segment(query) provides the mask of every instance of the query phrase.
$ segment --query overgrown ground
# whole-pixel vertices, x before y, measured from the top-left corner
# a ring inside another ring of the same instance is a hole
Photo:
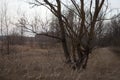
[[[93,53],[90,57],[88,64],[88,66],[86,70],[78,71],[80,72],[72,70],[69,66],[64,63],[63,53],[61,49],[59,48],[44,49],[34,48],[36,49],[31,48],[21,47],[24,49],[19,49],[20,52],[16,54],[4,55],[0,55],[0,80],[120,80],[120,56],[117,54],[120,54],[119,50],[117,49],[118,50],[116,54],[115,50],[116,51],[115,49],[113,50],[109,48],[101,48],[93,51]],[[113,51],[115,52],[112,52]]]

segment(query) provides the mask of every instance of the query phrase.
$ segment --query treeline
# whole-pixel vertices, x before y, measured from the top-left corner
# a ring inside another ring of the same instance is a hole
[[[101,36],[100,34],[97,44],[98,46],[105,47],[109,46],[120,47],[120,14],[118,14],[116,18],[111,20],[104,23],[104,26],[102,31],[103,31]]]

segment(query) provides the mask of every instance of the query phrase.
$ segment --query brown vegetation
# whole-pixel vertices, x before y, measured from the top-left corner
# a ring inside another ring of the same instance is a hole
[[[42,49],[37,48],[35,49],[29,48],[31,47],[26,47],[26,51],[25,48],[21,47],[20,49],[24,48],[24,51],[17,54],[13,54],[7,55],[4,56],[0,55],[0,80],[82,80],[119,80],[120,78],[120,57],[117,56],[117,55],[110,51],[110,48],[101,48],[93,51],[93,54],[90,55],[90,58],[88,62],[88,66],[86,70],[76,71],[77,70],[72,70],[70,66],[65,64],[64,65],[63,53],[61,49],[61,48]]]

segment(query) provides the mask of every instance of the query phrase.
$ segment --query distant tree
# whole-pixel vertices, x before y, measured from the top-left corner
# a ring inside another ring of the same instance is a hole
[[[5,53],[9,54],[10,52],[10,48],[9,39],[8,34],[9,36],[9,31],[10,19],[8,15],[8,11],[7,2],[3,2],[2,6],[0,7],[2,7],[1,12],[1,35],[6,38],[2,38],[2,47],[3,49],[3,46],[4,46],[7,52]],[[3,44],[3,40],[5,43]],[[2,49],[0,50],[4,51]]]
[[[106,24],[106,29],[107,27],[106,33],[102,39],[103,40],[100,40],[105,42],[100,44],[103,44],[105,46],[115,46],[120,47],[120,43],[119,45],[120,41],[119,43],[120,39],[120,13],[118,14],[117,15],[117,17],[113,19]],[[113,17],[114,17],[114,16],[113,15]],[[108,27],[109,27],[109,28],[108,29]],[[116,15],[115,15],[115,16],[116,16]]]
[[[19,43],[21,45],[25,44],[25,40],[24,36],[25,30],[24,32],[25,28],[25,25],[26,27],[27,23],[25,19],[25,17],[21,17],[18,21],[18,23],[16,23],[16,24],[17,29],[19,29],[19,34],[20,32],[19,38],[20,36],[19,40],[20,38]]]

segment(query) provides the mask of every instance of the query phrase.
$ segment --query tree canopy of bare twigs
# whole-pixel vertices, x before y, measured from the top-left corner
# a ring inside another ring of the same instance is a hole
[[[49,0],[33,0],[33,2],[28,3],[34,6],[32,7],[37,6],[44,6],[50,10],[54,16],[56,16],[59,25],[56,27],[59,27],[60,31],[60,36],[51,36],[52,37],[61,40],[62,46],[64,51],[65,59],[66,57],[66,62],[70,64],[75,64],[72,66],[74,69],[78,68],[76,69],[86,68],[89,55],[94,47],[93,44],[95,38],[97,33],[99,34],[101,31],[98,29],[101,29],[103,21],[105,18],[106,13],[108,8],[108,1],[106,0],[88,0],[90,1],[84,0],[69,0],[70,4],[71,5],[67,5],[64,0],[53,0],[55,1]],[[62,13],[64,7],[65,8],[69,11],[68,12],[66,16],[63,12]],[[68,42],[70,42],[71,46],[68,46]],[[68,6],[73,6],[72,8]],[[99,30],[98,32],[95,31]],[[45,35],[48,36],[47,34]],[[49,36],[50,38],[50,34]]]

